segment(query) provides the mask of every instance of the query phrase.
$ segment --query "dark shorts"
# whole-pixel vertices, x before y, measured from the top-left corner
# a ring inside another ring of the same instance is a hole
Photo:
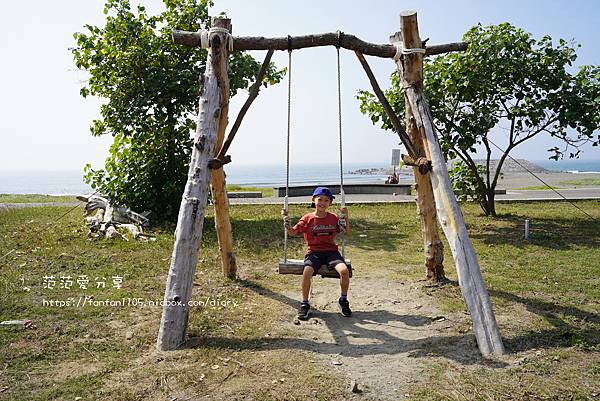
[[[317,275],[318,272],[321,266],[325,265],[332,269],[339,263],[345,263],[344,259],[338,251],[324,251],[322,252],[314,252],[306,254],[304,261],[304,265],[313,267],[314,271],[313,275]]]

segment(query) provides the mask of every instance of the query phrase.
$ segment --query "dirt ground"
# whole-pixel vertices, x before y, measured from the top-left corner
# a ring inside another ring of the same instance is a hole
[[[353,317],[347,318],[340,315],[337,308],[338,282],[315,277],[313,282],[312,311],[309,321],[299,321],[293,318],[295,310],[288,312],[288,321],[283,323],[294,335],[296,344],[289,344],[293,348],[302,348],[321,356],[327,366],[345,376],[349,387],[354,380],[364,397],[380,400],[409,399],[408,384],[423,381],[424,372],[428,370],[427,358],[441,356],[465,364],[478,363],[482,360],[471,332],[469,316],[463,313],[443,314],[423,294],[423,286],[428,286],[427,282],[413,283],[395,282],[380,278],[357,278],[352,280],[349,296],[353,310]],[[299,294],[290,293],[285,295],[295,299]]]

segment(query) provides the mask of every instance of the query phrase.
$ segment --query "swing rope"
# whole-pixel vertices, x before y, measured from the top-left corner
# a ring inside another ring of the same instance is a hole
[[[292,56],[291,46],[288,47],[288,86],[287,119],[286,159],[286,186],[284,202],[284,208],[286,215],[288,213],[289,199],[290,142],[291,124],[291,90]],[[345,208],[345,195],[343,187],[343,158],[342,125],[341,79],[340,56],[340,47],[336,45],[337,55],[337,81],[338,103],[338,118],[339,140],[339,153],[340,183],[341,208]],[[284,263],[288,262],[288,232],[286,227],[284,227]],[[345,259],[345,232],[342,232],[342,250],[341,255]]]
[[[289,197],[289,177],[290,155],[290,142],[291,120],[291,83],[292,61],[292,51],[290,46],[288,50],[288,93],[287,116],[287,130],[286,153],[286,191],[284,201],[284,209],[286,214],[288,213]],[[287,263],[288,257],[288,231],[286,227],[284,227],[284,262]],[[290,41],[290,37],[288,35],[288,41]]]
[[[340,47],[336,45],[337,55],[337,83],[338,89],[338,116],[339,138],[339,154],[340,176],[340,186],[341,204],[341,208],[345,208],[345,196],[343,186],[343,163],[342,128],[341,83],[340,55]],[[342,232],[342,244],[341,242],[342,250],[342,257],[345,258],[345,232]],[[345,215],[344,218],[345,221]]]

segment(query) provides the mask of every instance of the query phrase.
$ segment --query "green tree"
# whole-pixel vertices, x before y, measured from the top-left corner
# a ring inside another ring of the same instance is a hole
[[[467,51],[442,55],[424,62],[424,88],[435,121],[442,149],[449,160],[458,159],[460,164],[454,170],[457,175],[455,181],[463,191],[470,186],[472,198],[478,201],[486,215],[495,215],[494,193],[503,164],[511,151],[520,144],[541,134],[555,138],[560,145],[549,149],[550,158],[577,157],[583,145],[589,143],[596,147],[600,141],[600,70],[598,66],[581,66],[575,75],[568,71],[576,58],[575,45],[561,39],[554,45],[549,35],[536,40],[528,33],[506,23],[494,26],[473,26],[462,39],[469,43]],[[386,130],[392,127],[375,97],[366,90],[358,93],[362,112],[369,115],[373,123],[381,123]],[[488,137],[495,127],[509,127],[506,131],[506,147],[500,151],[500,157],[494,169],[490,168],[493,145]],[[398,114],[404,115],[404,98],[398,76],[395,72],[392,76],[392,87],[386,94]],[[474,160],[477,146],[482,146],[487,156],[482,169]]]
[[[210,0],[164,0],[165,10],[156,15],[150,15],[141,4],[132,10],[129,0],[107,0],[104,7],[105,23],[102,27],[85,25],[85,32],[75,32],[76,46],[70,49],[77,67],[89,72],[89,79],[79,91],[84,98],[91,94],[107,100],[100,108],[101,117],[91,123],[92,136],[113,135],[114,141],[103,169],[94,169],[88,164],[85,169],[85,178],[88,183],[117,202],[139,211],[151,211],[154,220],[176,218],[186,181],[191,152],[191,133],[195,130],[199,93],[199,77],[206,69],[207,49],[195,49],[172,43],[171,34],[173,29],[196,31],[209,27],[210,21],[207,11]],[[230,58],[230,86],[232,97],[239,89],[249,87],[261,64],[244,52],[233,52]],[[282,73],[271,66],[265,81],[272,84],[280,79]]]

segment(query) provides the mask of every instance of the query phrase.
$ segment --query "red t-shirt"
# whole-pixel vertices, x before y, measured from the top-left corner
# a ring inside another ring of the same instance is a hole
[[[304,234],[304,238],[307,244],[307,252],[337,251],[338,247],[335,241],[336,236],[339,231],[339,218],[334,214],[328,212],[327,215],[321,218],[312,213],[306,214],[300,220],[293,228],[296,232]]]

